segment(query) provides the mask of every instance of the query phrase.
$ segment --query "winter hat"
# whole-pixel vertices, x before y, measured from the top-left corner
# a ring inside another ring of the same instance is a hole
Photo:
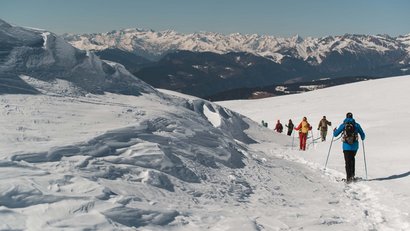
[[[346,114],[346,118],[353,118],[353,114],[350,112],[349,112]]]

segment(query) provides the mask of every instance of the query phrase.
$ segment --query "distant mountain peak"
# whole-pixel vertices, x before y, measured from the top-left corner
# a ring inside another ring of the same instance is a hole
[[[291,42],[292,41],[295,43],[301,43],[305,40],[298,34],[297,34],[291,38]]]
[[[307,61],[312,65],[319,65],[332,51],[343,52],[375,52],[380,53],[385,52],[390,49],[403,50],[408,49],[409,45],[387,35],[376,35],[346,34],[338,36],[328,36],[320,38],[315,38],[309,37],[305,39],[298,34],[288,38],[284,38],[267,35],[250,34],[232,33],[227,35],[211,32],[197,32],[189,34],[178,33],[172,30],[168,30],[157,32],[150,30],[137,31],[128,29],[121,30],[116,33],[105,34],[69,36],[65,38],[72,44],[78,48],[86,50],[103,50],[109,48],[115,48],[128,51],[152,60],[158,60],[166,54],[178,50],[188,50],[196,52],[212,52],[220,54],[225,54],[231,52],[246,52],[261,56],[268,57],[280,64],[283,57],[288,57],[300,59]]]

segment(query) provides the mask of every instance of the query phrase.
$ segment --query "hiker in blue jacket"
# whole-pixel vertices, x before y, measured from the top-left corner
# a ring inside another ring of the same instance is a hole
[[[342,136],[343,142],[343,150],[345,162],[346,178],[346,182],[350,183],[350,182],[354,181],[355,171],[355,156],[359,147],[358,134],[360,134],[361,140],[365,140],[365,134],[360,125],[360,124],[355,121],[351,112],[346,113],[346,118],[343,122],[337,129],[335,128],[333,133],[334,137],[336,137],[343,132]]]

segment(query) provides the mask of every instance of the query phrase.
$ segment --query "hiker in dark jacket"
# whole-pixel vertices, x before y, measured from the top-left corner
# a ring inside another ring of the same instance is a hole
[[[287,125],[284,125],[288,128],[287,135],[290,136],[291,136],[293,131],[294,125],[291,119],[289,119],[289,121]]]
[[[274,130],[278,132],[278,133],[282,133],[283,129],[283,126],[280,122],[280,120],[278,120]]]
[[[322,142],[326,140],[327,133],[328,129],[328,126],[331,126],[331,122],[326,119],[326,116],[322,116],[324,117],[320,120],[318,127],[318,130],[320,130],[320,133]]]
[[[345,162],[346,178],[346,182],[350,183],[354,180],[355,172],[355,156],[359,147],[358,140],[358,134],[360,134],[361,140],[365,140],[365,134],[361,127],[359,123],[358,123],[353,119],[353,115],[349,112],[346,116],[346,118],[342,124],[336,129],[334,129],[333,136],[336,137],[343,132],[343,150]],[[347,132],[347,128],[351,125],[353,125],[352,135],[349,135],[349,132]]]

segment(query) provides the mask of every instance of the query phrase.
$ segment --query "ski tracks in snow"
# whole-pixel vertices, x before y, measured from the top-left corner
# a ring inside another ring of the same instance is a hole
[[[409,222],[405,220],[403,214],[400,210],[383,205],[379,200],[378,195],[377,197],[378,192],[368,185],[366,180],[349,184],[343,183],[341,187],[342,199],[347,209],[351,209],[351,217],[345,222],[354,222],[362,225],[362,230],[395,230],[408,230],[410,226]],[[323,176],[327,178],[331,182],[335,182],[340,181],[344,174],[335,170],[330,169],[324,170],[322,165],[317,164],[319,163],[310,162],[301,157],[299,152],[287,149],[280,150],[282,153],[278,153],[278,149],[270,149],[267,153],[277,157],[303,164],[314,170],[323,172]],[[329,201],[329,205],[335,202]],[[337,201],[336,203],[341,203],[341,201]]]

